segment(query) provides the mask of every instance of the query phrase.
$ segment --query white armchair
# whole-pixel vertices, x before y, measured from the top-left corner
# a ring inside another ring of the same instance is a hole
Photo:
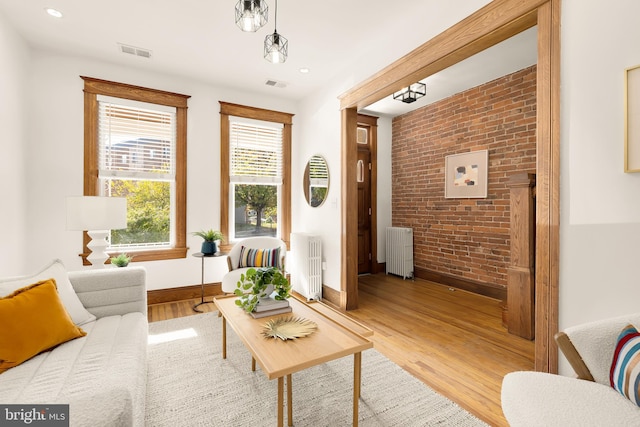
[[[511,427],[526,426],[636,426],[640,425],[640,408],[620,393],[611,387],[609,381],[609,373],[618,336],[624,327],[630,323],[640,328],[640,313],[637,313],[575,326],[558,333],[555,337],[559,347],[577,374],[577,378],[538,372],[514,372],[505,376],[502,386],[502,410]]]
[[[225,293],[233,293],[236,287],[241,275],[247,271],[250,267],[239,267],[240,257],[242,247],[253,249],[271,249],[280,248],[280,256],[278,262],[279,268],[284,268],[284,260],[287,250],[285,242],[280,239],[272,237],[250,237],[239,241],[235,244],[229,253],[227,258],[229,271],[223,278],[221,284],[222,291]]]

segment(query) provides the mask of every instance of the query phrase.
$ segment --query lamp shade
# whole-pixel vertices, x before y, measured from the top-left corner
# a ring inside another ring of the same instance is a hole
[[[127,199],[122,197],[77,196],[67,197],[66,203],[67,211],[67,230],[104,230],[123,229],[127,228]]]

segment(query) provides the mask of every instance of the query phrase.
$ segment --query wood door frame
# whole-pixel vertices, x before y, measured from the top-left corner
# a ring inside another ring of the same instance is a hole
[[[341,183],[343,203],[341,209],[342,226],[341,243],[341,289],[340,304],[343,309],[354,309],[358,307],[357,262],[357,211],[355,172],[356,152],[355,147],[357,111],[417,81],[444,69],[536,25],[538,32],[537,94],[536,241],[536,325],[535,370],[557,373],[558,353],[553,338],[558,328],[559,245],[560,183],[560,0],[495,0],[340,96],[341,119],[342,179]]]
[[[362,114],[358,114],[358,126],[368,128],[368,136],[369,140],[368,147],[371,159],[370,160],[371,165],[370,176],[370,201],[372,213],[371,212],[370,236],[371,270],[372,274],[380,272],[377,257],[377,126],[378,117]]]

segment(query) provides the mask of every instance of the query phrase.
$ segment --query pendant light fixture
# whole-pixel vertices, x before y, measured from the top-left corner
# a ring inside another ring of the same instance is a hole
[[[264,58],[270,62],[275,63],[283,63],[286,61],[288,53],[288,40],[281,35],[277,33],[277,0],[275,0],[274,27],[274,33],[266,36],[264,43]]]
[[[268,17],[268,6],[265,0],[239,0],[235,8],[235,22],[242,31],[249,32],[255,32],[267,23]]]
[[[426,84],[421,82],[417,82],[393,94],[393,98],[401,101],[406,103],[410,103],[414,102],[418,99],[426,95]]]

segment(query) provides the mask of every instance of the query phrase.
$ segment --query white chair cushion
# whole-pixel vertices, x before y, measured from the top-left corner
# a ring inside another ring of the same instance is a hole
[[[594,382],[545,373],[528,371],[530,372],[514,372],[505,376],[502,385],[502,406],[503,412],[511,427],[567,427],[638,426],[640,418],[640,408],[631,402],[611,387]]]
[[[565,332],[580,355],[593,377],[595,381],[601,384],[609,385],[609,373],[618,336],[620,332],[626,325],[631,324],[640,329],[640,313],[635,313],[616,317],[582,324],[572,327],[566,328]]]
[[[221,285],[222,291],[225,293],[233,293],[237,287],[237,283],[240,279],[241,274],[245,274],[249,268],[242,268],[238,269],[232,270],[225,275],[222,280]]]

